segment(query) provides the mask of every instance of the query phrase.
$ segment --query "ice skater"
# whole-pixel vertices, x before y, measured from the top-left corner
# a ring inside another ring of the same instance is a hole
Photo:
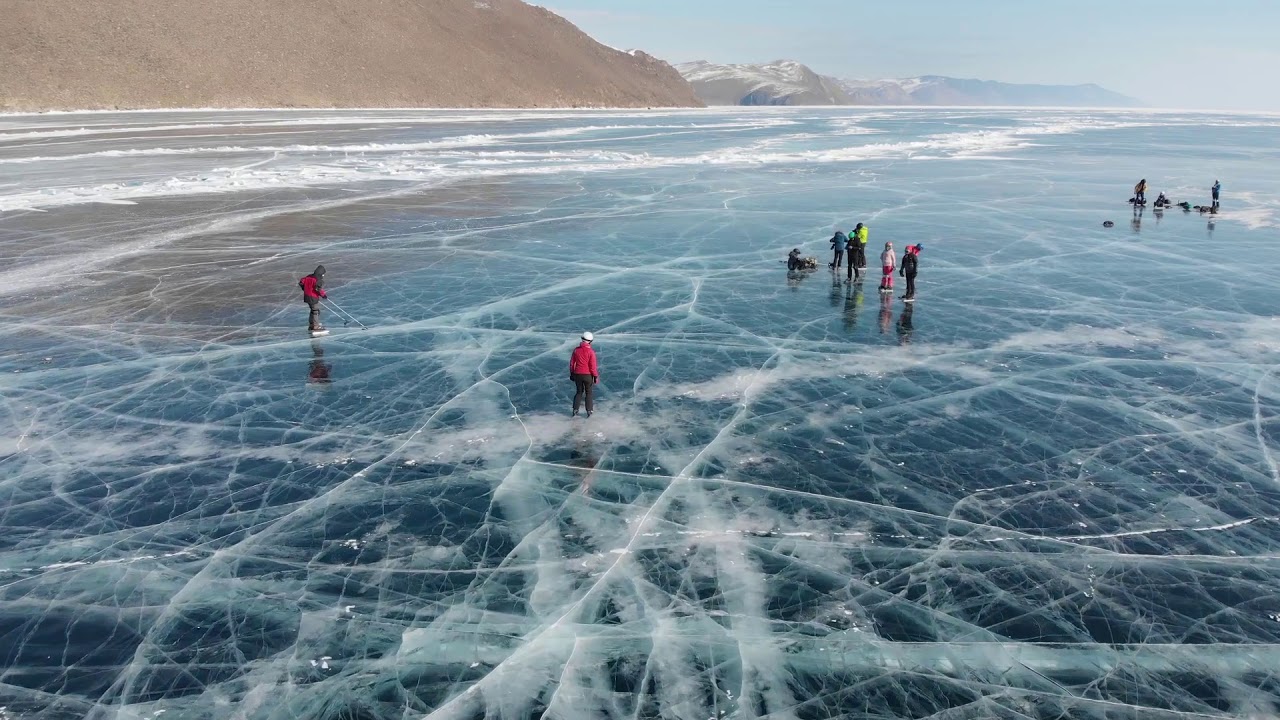
[[[570,378],[575,384],[575,393],[573,403],[572,416],[577,416],[585,398],[585,406],[586,416],[590,417],[593,412],[593,386],[598,383],[599,375],[596,355],[592,347],[593,339],[592,332],[584,332],[581,337],[581,342],[572,352],[569,366]]]
[[[833,252],[833,260],[829,267],[835,269],[840,269],[848,240],[848,239],[842,231],[837,230],[830,241]]]
[[[314,336],[327,334],[328,330],[321,324],[319,307],[321,299],[327,299],[327,294],[323,287],[324,276],[326,271],[324,265],[318,265],[312,273],[300,279],[297,285],[302,289],[304,302],[309,306],[308,330]]]
[[[886,242],[880,257],[882,268],[882,281],[879,288],[880,291],[890,293],[893,291],[893,273],[896,268],[896,256],[891,242]]]
[[[1135,185],[1133,202],[1136,204],[1141,204],[1145,203],[1145,192],[1147,188],[1147,182],[1145,178],[1143,178]]]
[[[858,254],[859,260],[857,270],[865,272],[867,266],[866,251],[869,235],[869,229],[862,223],[858,223],[851,234],[857,236],[858,246]]]
[[[1219,206],[1219,203],[1221,186],[1219,181],[1216,180],[1211,188],[1212,198],[1212,208],[1216,210]]]
[[[918,255],[923,248],[922,244],[906,246],[899,274],[906,279],[906,290],[903,298],[906,303],[913,303],[915,299],[915,281],[918,269]]]
[[[847,265],[846,282],[852,282],[856,279],[861,282],[861,273],[865,268],[865,254],[855,232],[850,234],[847,239],[846,247],[847,251]]]

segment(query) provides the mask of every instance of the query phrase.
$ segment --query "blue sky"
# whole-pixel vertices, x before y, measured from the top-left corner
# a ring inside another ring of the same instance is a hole
[[[922,0],[549,0],[549,6],[604,43],[624,49],[639,48],[672,62],[702,59],[720,62],[761,62],[786,58],[800,61],[823,73],[854,78],[904,77],[935,74],[1015,82],[1070,84],[1094,82],[1159,107],[1280,111],[1280,0]]]

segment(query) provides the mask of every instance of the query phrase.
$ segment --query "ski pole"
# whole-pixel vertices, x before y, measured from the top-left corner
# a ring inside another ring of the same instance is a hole
[[[357,323],[362,329],[368,329],[366,326],[349,313],[343,309],[331,300],[326,299],[325,302],[336,311],[352,321]]]

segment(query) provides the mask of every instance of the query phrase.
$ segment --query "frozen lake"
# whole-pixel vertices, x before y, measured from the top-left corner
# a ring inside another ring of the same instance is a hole
[[[845,108],[637,112],[210,112],[0,116],[0,720],[535,718],[1112,718],[1273,717],[1280,713],[1280,320],[1280,116],[1120,112]],[[828,272],[828,237],[860,221],[869,224],[872,262],[885,241],[925,244],[915,306]],[[571,419],[567,358],[581,331],[594,331],[602,371],[595,417]],[[368,329],[325,312],[332,336],[311,340],[296,281],[323,262],[330,297]],[[1222,214],[1132,212],[1125,201],[1140,177],[1178,201],[1207,204],[1214,179],[1224,184]],[[820,271],[790,277],[782,263],[792,246],[819,258]]]

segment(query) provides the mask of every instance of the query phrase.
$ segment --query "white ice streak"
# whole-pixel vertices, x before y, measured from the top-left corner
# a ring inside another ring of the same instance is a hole
[[[591,148],[537,148],[487,151],[484,147],[558,137],[584,136],[621,129],[621,125],[555,129],[524,134],[456,136],[405,144],[300,145],[288,146],[265,145],[255,151],[252,145],[227,146],[226,154],[259,153],[270,162],[252,167],[219,167],[152,180],[22,189],[0,194],[0,212],[49,208],[68,204],[136,202],[147,198],[226,193],[302,187],[336,187],[354,183],[385,181],[402,183],[447,182],[505,176],[624,171],[661,167],[709,165],[790,165],[810,163],[849,163],[898,158],[968,158],[997,156],[1032,145],[1030,138],[1120,126],[1118,122],[1081,118],[1031,124],[1006,130],[980,130],[938,134],[914,141],[859,144],[829,149],[776,151],[777,138],[696,154],[658,154],[609,148],[608,144],[593,144]],[[201,149],[167,148],[124,148],[97,152],[140,156],[174,154],[200,156]],[[793,120],[765,117],[751,121],[759,129]],[[654,131],[672,133],[676,127],[656,126]],[[731,130],[737,122],[712,123]],[[218,147],[208,149],[213,158],[219,155]],[[24,162],[22,155],[6,162]]]

